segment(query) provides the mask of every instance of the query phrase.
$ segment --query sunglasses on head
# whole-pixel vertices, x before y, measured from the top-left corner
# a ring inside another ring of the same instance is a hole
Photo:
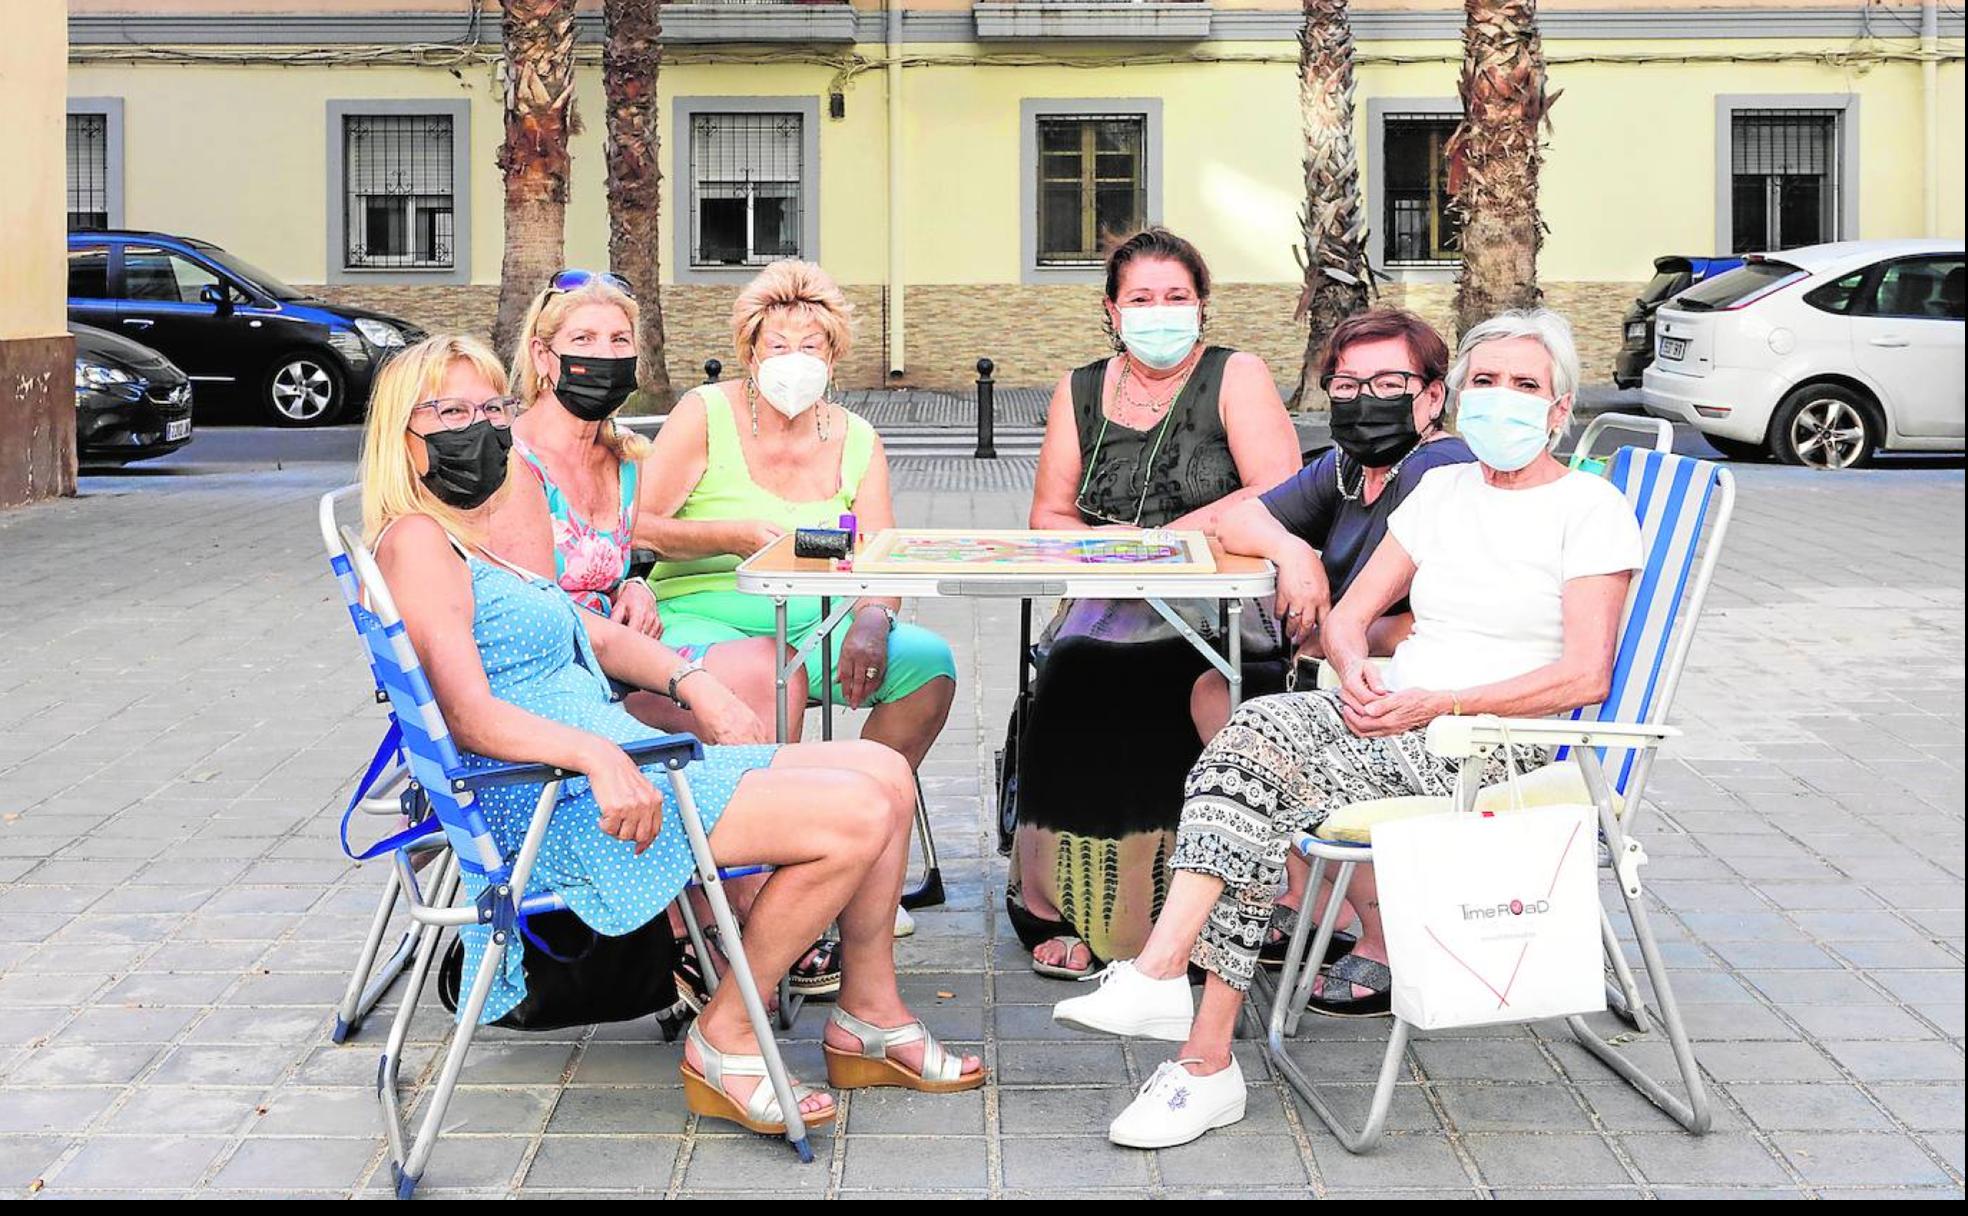
[[[621,292],[631,299],[635,298],[633,289],[625,279],[611,272],[597,272],[579,269],[563,269],[550,279],[549,294],[558,294],[574,291],[595,282],[600,282]]]

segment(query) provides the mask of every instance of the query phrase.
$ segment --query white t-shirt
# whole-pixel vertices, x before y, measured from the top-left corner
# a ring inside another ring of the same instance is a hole
[[[1417,567],[1409,598],[1415,618],[1413,633],[1397,647],[1385,677],[1389,689],[1418,688],[1453,691],[1513,678],[1560,659],[1563,645],[1562,591],[1570,579],[1637,569],[1643,565],[1642,541],[1635,515],[1622,494],[1603,478],[1575,471],[1545,485],[1526,489],[1498,489],[1485,483],[1481,464],[1465,463],[1431,469],[1389,519],[1388,534],[1400,543]]]

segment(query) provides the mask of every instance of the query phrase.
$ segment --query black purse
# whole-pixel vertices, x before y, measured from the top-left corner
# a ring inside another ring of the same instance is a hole
[[[571,911],[558,911],[527,918],[527,928],[546,948],[526,940],[522,958],[527,993],[520,1003],[491,1024],[506,1028],[539,1031],[630,1020],[671,1011],[679,999],[674,973],[681,953],[666,916],[660,914],[641,927],[621,936],[600,935]],[[446,1009],[455,1013],[459,1003],[465,951],[463,941],[454,937],[440,965],[437,992]]]

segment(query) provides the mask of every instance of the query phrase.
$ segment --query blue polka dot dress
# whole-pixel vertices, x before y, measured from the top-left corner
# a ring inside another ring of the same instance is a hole
[[[527,578],[474,556],[469,560],[474,598],[473,632],[493,695],[524,710],[622,743],[645,739],[656,733],[616,703],[571,599],[552,582]],[[665,798],[660,834],[643,853],[602,831],[599,808],[584,777],[565,781],[528,885],[528,894],[555,890],[584,922],[603,935],[622,935],[641,927],[665,910],[695,873],[693,859],[666,770],[654,764],[643,769]],[[712,746],[685,773],[707,832],[718,819],[745,773],[769,765],[777,749],[772,746]],[[479,807],[508,861],[519,851],[543,786],[518,784],[479,792]],[[525,994],[521,936],[512,940],[480,1020],[492,1022],[517,1005]],[[467,948],[462,991],[469,991],[490,938],[487,926],[468,926],[459,930]],[[469,895],[476,896],[486,883],[468,873],[464,879]],[[465,768],[485,767],[496,762],[466,753]]]

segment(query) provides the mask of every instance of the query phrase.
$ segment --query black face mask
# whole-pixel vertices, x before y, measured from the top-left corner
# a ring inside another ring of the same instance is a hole
[[[592,357],[574,354],[556,354],[560,361],[560,377],[552,386],[558,401],[572,414],[583,421],[598,422],[612,415],[635,390],[637,382],[637,359],[634,355],[617,358]]]
[[[1334,401],[1331,406],[1331,432],[1334,442],[1345,454],[1364,467],[1387,467],[1399,460],[1415,447],[1421,438],[1413,422],[1413,393],[1381,398],[1363,392],[1351,401]]]
[[[499,428],[482,419],[458,430],[439,431],[423,435],[429,461],[429,469],[421,480],[443,503],[462,510],[471,510],[483,505],[503,484],[507,476],[508,454],[513,441],[509,428]]]

